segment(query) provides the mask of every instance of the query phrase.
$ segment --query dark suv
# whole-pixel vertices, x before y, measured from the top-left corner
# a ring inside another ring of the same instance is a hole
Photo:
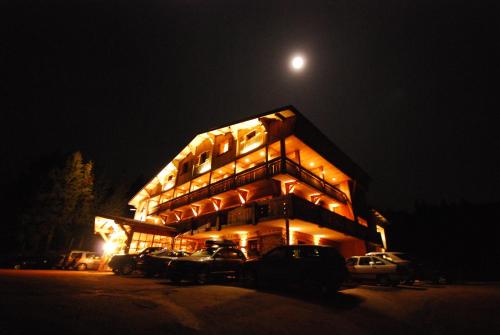
[[[245,285],[250,286],[259,286],[270,285],[286,287],[289,286],[311,289],[324,293],[337,291],[347,276],[347,271],[344,258],[338,252],[335,248],[327,246],[307,245],[290,245],[275,248],[260,258],[248,261],[244,264],[242,272],[242,280]]]
[[[197,251],[190,256],[180,258],[172,260],[168,266],[167,276],[174,282],[179,282],[183,280],[193,281],[199,284],[204,284],[215,277],[236,278],[240,272],[242,264],[245,262],[246,258],[240,250],[233,247],[207,247]]]

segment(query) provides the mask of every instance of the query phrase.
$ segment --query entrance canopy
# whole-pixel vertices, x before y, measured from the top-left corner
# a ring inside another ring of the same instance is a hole
[[[102,237],[105,243],[104,246],[104,253],[108,255],[119,253],[128,253],[129,249],[134,233],[150,234],[156,236],[175,237],[176,233],[176,229],[172,227],[168,227],[161,224],[153,224],[127,218],[109,215],[101,215],[95,217],[94,231]]]

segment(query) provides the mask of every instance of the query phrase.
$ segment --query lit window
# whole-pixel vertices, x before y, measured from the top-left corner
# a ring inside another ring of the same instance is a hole
[[[228,152],[229,148],[229,142],[230,141],[226,140],[222,142],[221,142],[219,146],[219,154],[223,154],[227,152]]]
[[[204,164],[208,159],[208,151],[206,151],[202,153],[199,158],[199,165]]]

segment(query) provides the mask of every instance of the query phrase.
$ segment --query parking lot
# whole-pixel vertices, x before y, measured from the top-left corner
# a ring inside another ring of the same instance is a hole
[[[164,279],[146,279],[139,276],[121,277],[108,273],[44,270],[0,270],[0,287],[2,316],[0,320],[0,334],[32,334],[34,329],[44,333],[48,331],[59,334],[300,334],[315,332],[334,334],[470,334],[476,333],[497,334],[500,330],[500,322],[497,316],[500,299],[500,285],[457,285],[441,286],[421,283],[413,286],[387,287],[363,285],[344,289],[332,298],[314,297],[306,294],[286,291],[259,291],[243,288],[231,283],[221,283],[203,286],[182,284],[174,285]]]

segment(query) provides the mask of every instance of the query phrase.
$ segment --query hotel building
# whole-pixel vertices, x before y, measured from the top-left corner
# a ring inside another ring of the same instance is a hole
[[[384,228],[387,222],[379,213],[367,204],[366,195],[370,179],[365,172],[292,106],[288,106],[213,129],[198,135],[152,178],[128,203],[136,209],[134,219],[102,215],[95,218],[95,230],[105,239],[107,252],[136,252],[151,245],[192,251],[205,245],[206,240],[232,240],[250,257],[260,255],[281,244],[319,244],[336,246],[344,257],[363,254],[368,251],[386,248]]]

